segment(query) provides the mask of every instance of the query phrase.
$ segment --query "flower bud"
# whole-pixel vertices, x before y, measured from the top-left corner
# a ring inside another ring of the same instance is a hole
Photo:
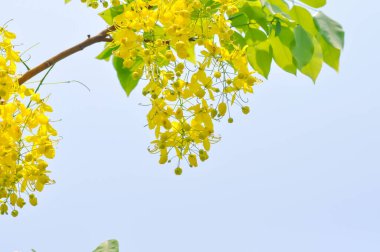
[[[175,172],[176,175],[180,176],[182,173],[182,168],[178,167],[177,167],[174,172]]]
[[[243,106],[242,109],[243,114],[248,114],[250,111],[250,107],[248,106]]]

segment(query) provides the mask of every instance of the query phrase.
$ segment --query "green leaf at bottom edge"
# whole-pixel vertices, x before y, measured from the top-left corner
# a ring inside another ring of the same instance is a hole
[[[117,240],[108,240],[99,245],[93,252],[119,252],[119,244]]]

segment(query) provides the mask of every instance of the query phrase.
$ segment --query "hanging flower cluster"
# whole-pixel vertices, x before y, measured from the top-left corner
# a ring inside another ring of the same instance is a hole
[[[214,133],[214,122],[228,116],[228,123],[234,122],[230,112],[232,107],[240,107],[243,114],[248,114],[250,110],[245,101],[244,94],[253,92],[254,85],[261,82],[252,74],[256,73],[268,78],[273,61],[284,71],[296,75],[298,71],[307,76],[315,82],[321,71],[324,62],[338,72],[340,55],[344,46],[344,31],[341,25],[317,9],[326,5],[326,1],[301,0],[297,1],[271,0],[119,0],[110,2],[112,6],[98,14],[109,26],[109,39],[113,39],[96,58],[108,61],[112,55],[113,63],[122,87],[128,95],[136,87],[140,80],[144,80],[148,83],[143,90],[143,94],[150,99],[151,107],[147,117],[149,128],[155,131],[155,137],[149,150],[160,155],[159,163],[164,164],[178,158],[178,167],[175,172],[181,174],[180,162],[184,160],[192,167],[197,167],[199,162],[207,159],[211,145],[221,139]],[[87,5],[95,8],[101,4],[108,6],[105,0],[83,0]]]
[[[23,208],[27,201],[33,206],[37,205],[37,199],[35,195],[35,191],[42,191],[44,186],[53,182],[49,177],[48,165],[45,159],[52,159],[55,155],[55,150],[54,146],[57,140],[57,133],[50,123],[49,118],[45,113],[52,112],[52,108],[46,104],[46,99],[41,99],[39,94],[24,85],[20,86],[17,81],[16,69],[16,65],[20,60],[19,53],[13,49],[12,40],[15,39],[15,35],[4,28],[0,26],[0,211],[1,215],[10,213],[15,217],[18,215],[18,209]]]
[[[227,115],[229,124],[233,122],[230,112],[231,106],[236,104],[244,114],[248,114],[250,109],[245,103],[242,95],[246,93],[253,93],[253,86],[260,82],[249,69],[246,54],[246,47],[240,47],[231,35],[235,34],[227,17],[239,11],[235,5],[236,1],[228,0],[213,1],[211,5],[199,0],[136,0],[125,5],[122,13],[113,19],[115,30],[111,34],[114,40],[109,46],[117,49],[112,52],[114,56],[123,59],[123,66],[133,71],[132,77],[135,79],[146,78],[148,83],[143,90],[143,94],[150,98],[151,108],[147,116],[148,125],[155,133],[155,138],[149,148],[150,152],[159,154],[159,164],[165,164],[175,159],[179,161],[174,172],[178,175],[182,174],[181,161],[185,160],[190,167],[197,167],[199,162],[207,160],[211,144],[218,142],[220,138],[214,131],[214,121],[219,121]]]

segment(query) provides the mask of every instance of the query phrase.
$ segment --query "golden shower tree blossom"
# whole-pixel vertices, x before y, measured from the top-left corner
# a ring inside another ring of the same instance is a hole
[[[18,209],[23,208],[27,201],[33,206],[37,205],[37,199],[34,192],[41,192],[46,184],[50,184],[54,181],[50,180],[47,159],[52,159],[55,155],[55,146],[57,139],[57,133],[51,124],[47,113],[54,111],[46,102],[47,98],[43,98],[31,88],[18,84],[18,77],[16,74],[16,65],[20,60],[19,53],[15,51],[12,42],[17,36],[0,26],[0,133],[0,214],[7,214],[9,211],[15,218],[18,214]]]
[[[47,103],[47,97],[41,98],[38,92],[43,83],[42,79],[36,89],[31,88],[28,81],[45,70],[45,77],[57,62],[96,43],[105,43],[105,49],[96,57],[101,60],[112,61],[120,83],[128,96],[138,84],[143,85],[142,92],[149,104],[149,110],[146,116],[148,128],[153,132],[148,151],[158,155],[159,164],[171,163],[175,174],[182,175],[184,167],[197,167],[209,158],[212,145],[220,141],[221,137],[215,130],[215,123],[224,121],[234,123],[233,115],[237,112],[247,115],[251,110],[247,103],[247,99],[264,78],[268,78],[273,61],[286,72],[293,74],[301,73],[316,81],[324,62],[338,72],[340,55],[344,45],[344,32],[341,25],[317,9],[325,5],[325,1],[313,0],[290,1],[284,0],[113,0],[80,0],[92,8],[104,8],[99,14],[108,27],[95,36],[90,36],[84,41],[58,54],[20,75],[16,74],[17,66],[24,63],[12,42],[16,36],[4,27],[0,28],[0,213],[16,215],[28,200],[31,205],[37,205],[36,192],[42,191],[45,185],[55,182],[49,177],[48,160],[54,158],[58,136],[48,115],[53,110]]]

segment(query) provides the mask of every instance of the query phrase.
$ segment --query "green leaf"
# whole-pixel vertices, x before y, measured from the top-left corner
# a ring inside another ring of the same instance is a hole
[[[274,14],[278,13],[283,14],[288,14],[289,12],[289,5],[283,0],[262,0],[263,5],[264,5]]]
[[[310,62],[301,69],[300,70],[301,72],[309,77],[315,82],[322,68],[323,62],[323,58],[322,49],[318,41],[314,38],[313,39],[314,49],[314,53],[312,58]]]
[[[298,24],[302,26],[306,31],[314,35],[318,33],[316,26],[315,26],[313,18],[309,11],[302,7],[295,5],[294,5],[291,10],[290,13],[291,18]]]
[[[235,31],[234,30],[233,36],[232,34],[231,39],[235,44],[240,46],[240,48],[242,48],[246,45],[246,41],[244,37],[239,33]],[[229,44],[223,45],[229,49],[227,50],[231,50],[231,52],[234,48],[232,44],[231,43],[227,43]]]
[[[287,72],[294,74],[296,74],[296,68],[293,62],[292,52],[291,52],[290,48],[283,44],[279,38],[274,36],[271,40],[271,46],[273,53],[273,57],[277,65]]]
[[[99,245],[93,252],[119,252],[119,245],[117,240],[108,240]]]
[[[153,41],[157,39],[158,38],[164,38],[166,34],[165,35],[165,31],[163,27],[156,25],[152,28],[154,29],[149,32],[144,32],[143,34],[144,40]]]
[[[326,5],[326,0],[299,0],[302,2],[310,6],[315,8],[319,8],[322,7]]]
[[[261,42],[266,41],[268,38],[266,34],[262,31],[258,29],[253,28],[249,28],[247,32],[246,31],[245,40],[247,45],[254,45]]]
[[[320,37],[319,41],[321,46],[323,50],[323,56],[324,62],[334,69],[338,72],[339,70],[339,64],[340,60],[341,50],[338,49],[332,46],[328,43],[321,37]]]
[[[313,56],[314,51],[314,47],[312,38],[302,27],[298,25],[294,30],[295,44],[293,48],[292,49],[293,56],[295,59],[297,63],[297,67],[300,69],[304,67],[304,66],[308,64]]]
[[[69,3],[70,2],[72,1],[70,0],[65,0],[65,4]]]
[[[278,36],[279,38],[283,44],[288,46],[289,48],[293,45],[294,41],[294,34],[292,30],[285,26],[282,26],[281,31],[281,32]]]
[[[112,56],[112,52],[118,48],[120,46],[116,46],[112,47],[106,44],[106,46],[104,50],[95,58],[101,60],[109,61],[110,57]]]
[[[141,76],[137,78],[133,78],[133,73],[137,71],[139,67],[143,64],[143,60],[141,58],[137,58],[134,64],[129,68],[125,68],[123,65],[124,60],[121,58],[114,56],[113,59],[113,65],[117,73],[118,78],[120,83],[128,96],[130,95],[130,94],[137,85],[139,81]]]
[[[277,36],[281,33],[282,27],[281,22],[278,20],[277,20],[275,28],[275,36]]]
[[[272,53],[270,49],[270,44],[269,40],[266,41],[261,43],[256,45],[257,46],[249,46],[247,49],[247,57],[249,62],[253,69],[266,78],[268,78],[268,76],[270,71],[272,59]]]
[[[251,2],[246,2],[240,9],[240,10],[243,14],[244,12],[248,18],[248,22],[250,23],[254,22],[261,26],[265,31],[267,33],[269,33],[269,23],[267,19],[267,15],[264,11],[262,7],[258,7],[258,6]]]
[[[281,32],[278,36],[273,36],[272,34],[271,41],[271,46],[273,54],[273,57],[277,65],[287,72],[294,74],[296,74],[297,70],[297,69],[294,63],[291,49],[293,42],[294,44],[294,39],[292,31],[288,28],[284,27],[282,27]]]
[[[342,26],[338,23],[327,16],[322,12],[318,12],[314,17],[314,22],[323,38],[331,45],[336,48],[342,50],[344,46],[344,32]]]
[[[247,14],[243,13],[239,13],[232,15],[229,19],[231,22],[231,26],[241,30],[245,31],[248,29],[249,21]]]
[[[212,0],[204,0],[206,1],[202,1],[204,8],[210,8],[209,11],[205,12],[203,8],[196,9],[191,13],[191,17],[193,20],[197,20],[200,18],[205,18],[209,17],[210,14],[214,14],[219,11],[219,7],[222,5],[218,2],[216,2]]]
[[[207,1],[202,1],[204,5],[205,8],[210,7],[210,9],[211,9],[209,13],[213,13],[212,14],[216,13],[219,9],[219,7],[222,5],[218,2],[213,0],[205,0]]]
[[[113,25],[113,21],[114,17],[115,17],[123,13],[124,11],[124,5],[118,5],[120,6],[115,6],[108,9],[100,13],[99,14],[108,25]]]

